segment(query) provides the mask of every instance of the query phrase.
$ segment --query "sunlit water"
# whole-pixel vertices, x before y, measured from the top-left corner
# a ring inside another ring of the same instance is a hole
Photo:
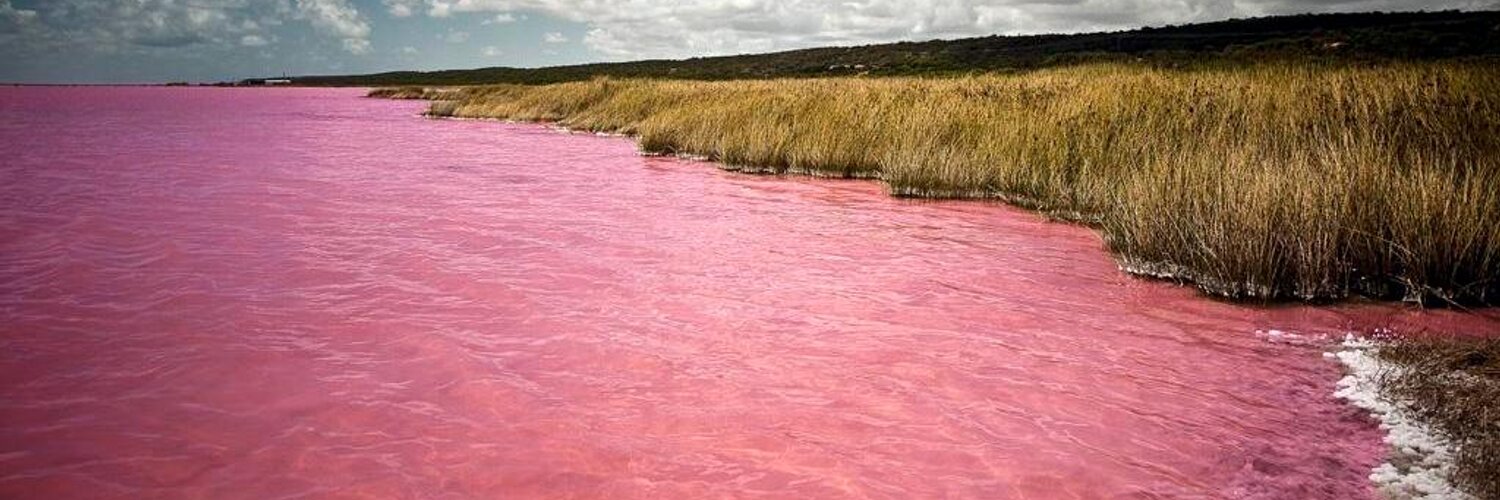
[[[630,139],[559,133],[540,126],[422,119],[422,103],[362,99],[358,90],[0,89],[0,395],[0,498],[321,496],[699,498],[712,496],[1070,498],[1360,498],[1374,493],[1365,476],[1385,456],[1380,433],[1365,415],[1331,398],[1341,368],[1322,357],[1319,337],[1380,326],[1500,331],[1500,320],[1380,305],[1258,308],[1214,302],[1178,286],[1121,275],[1093,232],[995,204],[893,200],[874,182],[743,176],[685,160],[638,156]]]

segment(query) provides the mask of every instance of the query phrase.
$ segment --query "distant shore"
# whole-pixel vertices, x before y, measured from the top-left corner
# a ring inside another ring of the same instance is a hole
[[[1015,72],[1092,63],[1138,63],[1165,69],[1210,65],[1230,68],[1269,61],[1304,61],[1370,64],[1500,57],[1500,11],[1444,11],[1436,12],[1360,12],[1274,16],[1104,32],[977,37],[948,40],[909,41],[861,46],[821,47],[770,53],[731,55],[673,60],[647,60],[531,68],[497,67],[427,71],[396,71],[358,75],[293,76],[296,84],[343,86],[459,85],[510,83],[531,85],[583,81],[596,77],[674,79],[699,81],[856,76],[963,76],[978,73]]]

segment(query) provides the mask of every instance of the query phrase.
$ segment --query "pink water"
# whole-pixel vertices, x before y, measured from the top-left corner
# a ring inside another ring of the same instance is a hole
[[[886,197],[877,183],[746,176],[683,160],[638,156],[630,139],[565,134],[532,125],[427,120],[416,116],[422,103],[359,99],[360,90],[0,89],[0,498],[506,497],[695,498],[723,496],[916,498],[1360,498],[1373,494],[1366,475],[1383,457],[1382,435],[1366,416],[1330,396],[1341,368],[1322,357],[1318,336],[1383,325],[1500,332],[1500,319],[1377,305],[1257,308],[1214,302],[1184,288],[1122,276],[1091,231],[989,203],[903,201]],[[1270,328],[1304,335],[1288,343],[1258,332]]]

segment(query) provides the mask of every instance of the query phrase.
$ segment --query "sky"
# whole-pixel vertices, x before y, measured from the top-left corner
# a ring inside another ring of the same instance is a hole
[[[1316,12],[1500,9],[1500,0],[531,0],[0,0],[0,83],[143,83],[177,81],[207,82],[276,75],[345,74],[400,70],[426,70],[498,66],[531,67],[590,62],[738,54],[814,47],[1004,34],[1066,33],[1157,26],[1265,15]]]

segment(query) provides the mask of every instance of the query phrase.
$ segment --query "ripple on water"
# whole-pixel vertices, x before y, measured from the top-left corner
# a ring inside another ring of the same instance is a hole
[[[736,175],[683,159],[638,156],[629,139],[560,134],[536,126],[421,120],[418,103],[360,99],[354,90],[276,89],[0,89],[0,179],[0,348],[0,497],[264,497],[306,495],[693,497],[697,496],[1075,498],[1123,497],[1358,498],[1374,494],[1367,476],[1383,455],[1381,433],[1367,416],[1331,397],[1341,367],[1320,357],[1326,339],[1369,326],[1403,324],[1495,333],[1500,319],[1370,305],[1252,308],[1205,300],[1187,289],[1122,276],[1094,233],[993,204],[889,199],[875,183]]]

